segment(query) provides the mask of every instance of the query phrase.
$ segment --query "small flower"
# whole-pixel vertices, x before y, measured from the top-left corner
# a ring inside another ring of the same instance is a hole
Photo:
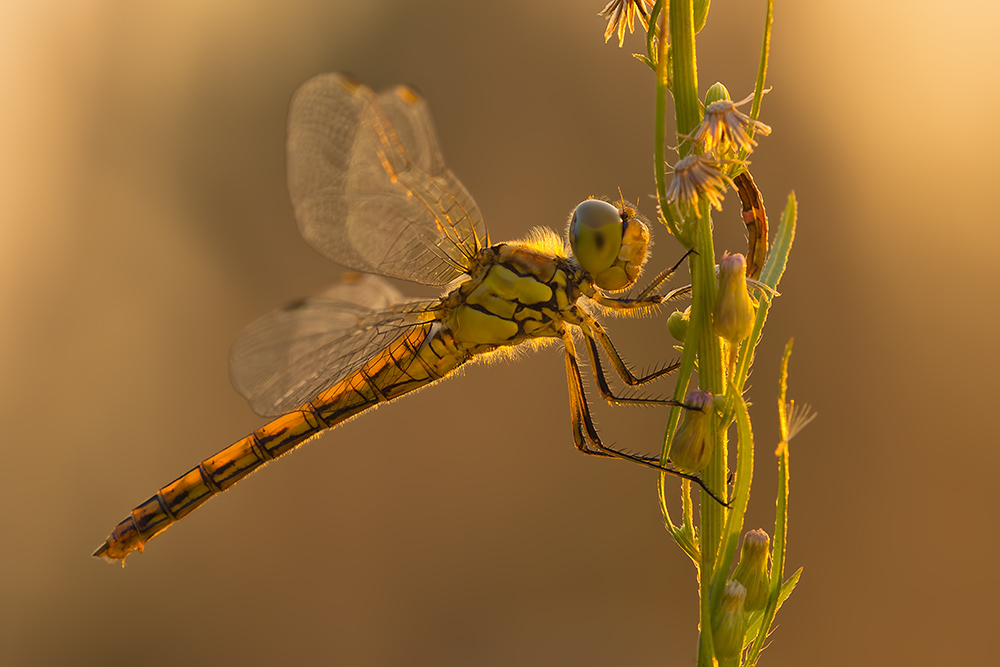
[[[707,151],[714,150],[717,155],[721,155],[730,148],[751,152],[757,143],[751,135],[751,131],[765,136],[771,133],[770,126],[751,118],[736,109],[753,99],[753,94],[736,103],[729,100],[727,92],[722,99],[707,104],[703,120],[687,138],[697,143],[702,143]]]
[[[675,165],[673,178],[666,194],[667,201],[676,201],[684,208],[692,208],[698,216],[698,202],[703,198],[707,200],[718,210],[722,209],[723,191],[732,180],[722,174],[717,161],[702,155],[691,154],[681,160]]]
[[[747,611],[754,611],[765,608],[769,592],[769,577],[767,571],[767,561],[769,553],[769,536],[762,528],[745,533],[739,562],[733,575],[733,579],[741,583],[747,591],[744,606]]]
[[[712,454],[711,421],[714,402],[711,392],[706,391],[692,391],[686,397],[685,404],[689,409],[684,410],[670,449],[669,456],[671,463],[681,472],[694,473],[704,469],[708,464]]]
[[[738,344],[752,332],[755,316],[754,306],[747,289],[746,278],[746,261],[742,253],[724,257],[719,267],[719,288],[713,313],[713,322],[715,333],[734,346]]]
[[[738,581],[727,581],[722,597],[713,610],[711,620],[713,641],[717,658],[733,658],[739,655],[743,646],[743,642],[746,631],[746,615],[744,611],[744,603],[746,595],[746,589]]]
[[[690,306],[684,311],[675,311],[668,317],[667,324],[668,331],[673,338],[677,341],[683,343],[686,337],[690,322]]]
[[[605,32],[605,42],[609,41],[616,29],[618,33],[619,48],[623,45],[625,31],[627,26],[629,33],[634,33],[634,21],[637,16],[644,29],[648,30],[649,10],[647,6],[651,7],[653,3],[648,0],[612,0],[598,15],[608,18],[608,25]]]

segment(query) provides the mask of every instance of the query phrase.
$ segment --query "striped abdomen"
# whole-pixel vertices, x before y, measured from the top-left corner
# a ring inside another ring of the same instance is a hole
[[[159,491],[118,524],[94,556],[123,561],[130,552],[143,549],[146,542],[189,514],[215,495],[227,489],[266,463],[290,451],[310,438],[374,406],[434,382],[468,360],[469,355],[457,349],[450,334],[432,321],[409,330],[352,374],[298,409],[276,419],[208,459]]]

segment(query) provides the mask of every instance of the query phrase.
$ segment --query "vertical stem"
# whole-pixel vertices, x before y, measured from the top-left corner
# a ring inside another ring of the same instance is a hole
[[[751,107],[751,118],[756,119],[759,117],[760,110],[767,70],[773,20],[773,0],[768,0],[765,19],[765,24],[762,43],[757,80],[754,97]]]
[[[659,38],[656,77],[654,144],[654,176],[656,185],[657,201],[663,221],[672,235],[682,243],[687,245],[681,236],[677,220],[666,197],[665,170],[666,106],[669,72],[668,68],[669,54],[666,26],[668,11],[660,10]]]
[[[778,459],[778,489],[776,507],[776,517],[772,550],[772,563],[770,573],[770,589],[768,601],[763,614],[759,631],[748,654],[748,664],[754,664],[764,646],[769,631],[778,607],[782,584],[787,532],[787,507],[789,491],[789,453],[788,442],[790,435],[787,414],[787,384],[788,364],[794,340],[793,338],[786,345],[781,365],[778,406],[781,439],[776,452]]]
[[[699,216],[694,221],[694,247],[697,253],[689,259],[692,284],[692,310],[688,338],[697,340],[699,364],[699,385],[718,397],[724,394],[724,385],[720,342],[712,329],[711,314],[716,295],[715,259],[709,206],[707,202],[699,206]],[[672,0],[669,10],[670,35],[674,69],[672,79],[678,135],[689,135],[701,119],[698,91],[694,24],[692,0]],[[701,619],[701,639],[699,647],[699,665],[713,664],[710,617],[712,602],[710,595],[715,560],[726,518],[725,509],[702,492],[701,503],[701,560],[700,569]],[[724,433],[713,414],[713,451],[711,461],[702,476],[706,484],[715,491],[724,495],[726,486],[726,457]],[[681,145],[681,158],[692,149],[690,142],[684,141]]]
[[[757,80],[755,85],[754,96],[751,107],[750,117],[756,120],[759,116],[763,96],[768,64],[773,18],[773,0],[768,0],[765,19],[765,24],[760,57]],[[738,160],[742,162],[749,154],[749,150],[741,149]],[[750,128],[750,136],[753,137],[753,128]]]
[[[675,0],[670,4],[669,11],[670,35],[674,69],[672,78],[677,130],[678,135],[689,135],[701,120],[701,112],[699,103],[692,0]],[[680,157],[684,157],[690,152],[691,144],[688,140],[681,144]]]

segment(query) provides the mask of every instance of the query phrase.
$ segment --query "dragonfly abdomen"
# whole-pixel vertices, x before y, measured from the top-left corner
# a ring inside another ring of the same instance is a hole
[[[142,551],[146,543],[219,493],[226,490],[268,462],[290,451],[311,438],[376,405],[432,383],[452,371],[471,357],[456,346],[449,332],[436,323],[430,322],[409,330],[347,377],[296,410],[279,417],[208,459],[160,490],[117,525],[105,542],[93,555],[111,560],[122,560],[133,551]]]
[[[302,409],[283,415],[206,460],[157,492],[154,496],[134,509],[128,517],[117,525],[105,543],[93,555],[111,560],[124,559],[130,552],[143,549],[146,542],[165,530],[219,493],[226,490],[269,461],[299,445],[327,428],[312,410]]]
[[[409,330],[364,364],[359,370],[316,397],[310,403],[322,420],[332,427],[381,402],[387,401],[425,386],[445,376],[472,356],[457,347],[451,334],[435,322],[429,322]]]

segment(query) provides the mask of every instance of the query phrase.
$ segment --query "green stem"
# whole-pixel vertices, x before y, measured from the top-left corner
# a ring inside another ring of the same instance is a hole
[[[674,0],[669,6],[670,37],[673,53],[673,75],[672,79],[677,130],[678,135],[690,135],[701,119],[701,109],[699,104],[692,0]],[[681,141],[680,157],[685,157],[691,149],[691,141]]]
[[[711,221],[707,202],[701,208],[702,217],[696,221],[695,248],[698,254],[690,256],[690,267],[693,293],[688,338],[697,340],[698,354],[699,382],[701,389],[708,390],[715,396],[724,396],[721,344],[712,327],[712,313],[717,291]],[[725,517],[725,508],[702,493],[701,512],[701,548],[703,567],[702,571],[703,583],[711,577],[712,563],[718,548]],[[702,473],[702,480],[717,494],[725,495],[726,486],[727,456],[725,445],[725,431],[720,426],[718,417],[713,412],[713,450],[709,465]]]
[[[659,51],[657,59],[655,104],[656,108],[654,135],[654,174],[656,186],[657,200],[663,221],[673,235],[685,245],[687,244],[682,237],[673,208],[666,198],[665,172],[666,168],[665,154],[666,132],[666,102],[669,73],[668,42],[664,25],[668,11],[661,11]]]
[[[742,396],[730,386],[730,397],[734,404],[738,438],[736,483],[730,509],[728,513],[717,569],[712,584],[712,599],[719,599],[729,576],[730,569],[735,556],[748,505],[753,473],[754,443],[751,423],[746,403]]]
[[[776,515],[770,577],[770,593],[758,633],[748,654],[748,664],[754,664],[763,647],[780,602],[779,597],[781,592],[787,532],[787,509],[789,490],[789,452],[788,441],[790,436],[786,411],[787,381],[787,369],[793,343],[791,339],[786,345],[781,365],[778,406],[781,441],[777,449],[778,463],[778,491],[776,505]]]
[[[666,21],[672,9],[667,1],[667,7],[660,11],[660,31],[659,54],[657,60],[654,165],[658,202],[663,220],[672,234],[686,247],[690,247],[690,243],[680,231],[673,207],[666,199],[665,169],[666,101],[670,75]],[[694,536],[695,532],[690,512],[684,511],[681,527],[676,526],[671,519],[666,503],[665,488],[666,474],[661,474],[658,480],[658,496],[665,524],[674,539],[680,544],[687,540],[687,535]],[[683,401],[694,369],[697,350],[697,341],[692,335],[685,344],[674,390],[674,400]],[[680,418],[680,408],[673,407],[669,416],[661,456],[661,464],[666,466],[669,456],[669,449]],[[690,506],[690,485],[683,485],[682,502],[686,508]],[[697,551],[685,549],[692,556]]]
[[[716,295],[715,258],[709,206],[707,202],[700,206],[694,224],[693,242],[696,253],[689,260],[692,284],[691,318],[685,352],[690,344],[696,342],[698,351],[699,385],[716,396],[723,396],[724,390],[720,341],[712,329],[711,314]],[[677,135],[689,135],[701,120],[697,76],[695,36],[692,0],[672,0],[669,9],[669,26],[673,68],[672,86],[674,97]],[[700,551],[701,639],[699,645],[699,665],[712,665],[714,652],[711,642],[711,590],[712,575],[726,517],[725,509],[703,493],[701,499],[701,524]],[[713,413],[713,451],[710,463],[702,475],[705,483],[718,493],[726,490],[726,457],[724,433],[718,426],[718,417]],[[681,141],[680,155],[684,158],[691,149],[690,141]]]
[[[756,120],[759,116],[766,78],[773,21],[773,10],[774,4],[773,0],[768,0],[765,21],[765,27],[762,42],[762,46],[757,79],[755,87],[754,98],[752,102],[750,117]]]
[[[759,119],[767,71],[773,20],[773,0],[768,0],[765,21],[757,79],[755,84],[754,97],[751,106],[750,117],[755,120]],[[738,160],[740,162],[745,161],[750,152],[745,149],[741,149]],[[751,127],[749,136],[753,137],[753,128]]]

